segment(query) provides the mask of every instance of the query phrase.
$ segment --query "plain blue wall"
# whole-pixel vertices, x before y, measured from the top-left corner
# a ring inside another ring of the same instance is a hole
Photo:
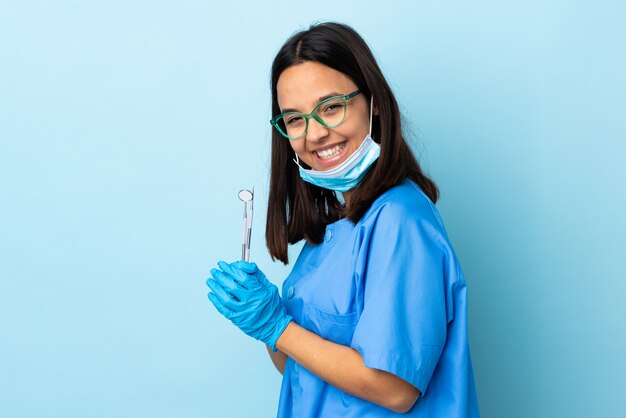
[[[470,293],[470,341],[483,417],[623,417],[626,364],[624,241],[626,235],[625,6],[619,1],[450,2],[339,2],[289,3],[178,1],[174,2],[70,1],[4,1],[0,5],[0,417],[274,417],[281,380],[261,344],[248,338],[217,314],[206,298],[205,278],[218,259],[235,260],[239,255],[241,205],[235,194],[240,188],[255,186],[258,199],[251,255],[279,286],[290,268],[270,261],[263,240],[269,161],[269,68],[274,55],[288,35],[316,20],[339,20],[350,24],[367,39],[397,95],[422,163],[441,188],[440,210],[467,277]]]

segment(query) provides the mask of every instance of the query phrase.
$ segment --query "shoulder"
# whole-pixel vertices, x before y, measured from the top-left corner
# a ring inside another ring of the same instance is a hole
[[[404,182],[388,190],[376,199],[361,220],[362,224],[372,226],[376,225],[387,227],[399,226],[416,223],[429,226],[445,236],[447,236],[442,220],[436,207],[420,188],[417,184],[409,180],[405,180]]]

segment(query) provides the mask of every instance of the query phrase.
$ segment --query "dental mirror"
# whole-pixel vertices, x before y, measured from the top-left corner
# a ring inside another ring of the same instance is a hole
[[[249,261],[250,253],[250,245],[252,228],[253,214],[253,210],[254,188],[252,191],[245,189],[241,189],[238,194],[239,199],[244,202],[243,224],[242,243],[242,260]],[[248,202],[250,203],[249,213],[248,211]]]
[[[248,202],[252,200],[253,196],[252,192],[251,191],[246,189],[243,189],[239,191],[238,196],[240,200],[244,202]]]

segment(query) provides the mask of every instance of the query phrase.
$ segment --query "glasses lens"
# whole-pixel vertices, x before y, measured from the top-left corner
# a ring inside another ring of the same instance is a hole
[[[343,99],[335,99],[324,103],[320,105],[316,112],[318,116],[322,119],[328,128],[332,128],[337,126],[342,123],[345,117],[346,113],[346,101]]]
[[[292,113],[288,113],[283,115],[283,117],[278,120],[278,125],[279,129],[284,136],[291,138],[295,138],[303,135],[305,131],[306,127],[306,120],[303,114],[294,112]]]

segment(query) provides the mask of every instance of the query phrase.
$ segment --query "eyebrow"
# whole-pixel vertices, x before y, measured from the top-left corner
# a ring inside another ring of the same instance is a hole
[[[335,92],[332,92],[328,94],[320,97],[319,96],[319,101],[318,103],[323,101],[329,98],[337,96],[343,96],[343,94]],[[287,109],[281,109],[281,113],[294,112],[301,112],[298,110],[293,108],[289,108]]]

